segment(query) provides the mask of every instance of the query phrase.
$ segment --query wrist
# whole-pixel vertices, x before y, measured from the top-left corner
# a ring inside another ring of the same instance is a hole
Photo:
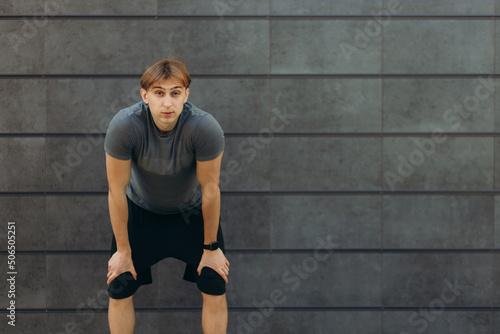
[[[209,243],[205,243],[203,246],[203,249],[206,250],[210,251],[214,251],[218,249],[219,249],[219,245],[218,241],[213,241]]]
[[[128,247],[117,247],[117,252],[121,253],[121,254],[129,256],[130,254],[131,256],[131,250],[130,246]]]

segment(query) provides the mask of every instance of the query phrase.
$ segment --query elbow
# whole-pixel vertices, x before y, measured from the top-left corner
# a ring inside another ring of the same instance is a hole
[[[207,200],[214,199],[218,199],[220,196],[220,189],[218,184],[216,183],[209,183],[201,186],[202,195],[203,199]]]
[[[108,196],[113,198],[117,197],[126,196],[126,187],[122,188],[122,187],[119,188],[109,187],[108,194]]]

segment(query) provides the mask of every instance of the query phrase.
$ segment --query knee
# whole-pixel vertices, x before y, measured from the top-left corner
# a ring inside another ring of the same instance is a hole
[[[131,303],[133,306],[133,296],[132,296],[125,298],[121,299],[117,299],[113,298],[110,297],[110,302],[109,300],[110,307],[115,307],[119,308],[122,307],[126,307],[130,305]]]
[[[226,290],[226,284],[223,278],[216,272],[212,268],[204,267],[201,272],[201,274],[197,279],[197,285],[199,290],[204,294],[218,296],[225,294]]]
[[[204,304],[216,307],[225,307],[227,303],[226,300],[226,294],[220,295],[210,295],[202,292],[203,300]]]

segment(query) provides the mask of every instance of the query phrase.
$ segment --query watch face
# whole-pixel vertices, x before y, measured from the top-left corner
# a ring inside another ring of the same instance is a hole
[[[211,244],[205,245],[204,243],[203,248],[203,249],[210,250],[212,251],[218,249],[219,247],[218,242],[216,241],[214,242],[209,243]]]

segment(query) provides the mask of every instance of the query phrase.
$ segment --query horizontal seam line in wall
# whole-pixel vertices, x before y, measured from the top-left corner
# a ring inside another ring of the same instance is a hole
[[[400,248],[332,248],[333,249],[319,248],[289,249],[281,248],[272,249],[259,248],[227,248],[225,252],[232,253],[249,253],[256,254],[260,253],[279,254],[306,254],[318,252],[323,253],[327,252],[334,253],[348,253],[387,254],[400,253],[421,254],[461,254],[465,253],[486,254],[500,253],[500,248],[451,248],[443,249],[421,248],[410,249]],[[75,254],[79,255],[98,254],[104,254],[109,255],[110,250],[26,250],[18,249],[15,254],[32,255],[66,255]],[[9,254],[7,250],[1,249],[0,255],[4,255]]]
[[[421,305],[417,306],[275,306],[274,309],[280,311],[418,311],[424,309],[428,309],[430,305]],[[65,313],[88,312],[107,312],[107,308],[45,308],[47,309],[35,308],[31,309],[25,308],[16,308],[16,311],[22,313]],[[176,312],[180,311],[189,312],[197,312],[202,310],[201,306],[199,307],[136,307],[135,310],[139,312]],[[500,310],[500,306],[449,306],[447,305],[442,308],[443,311],[496,311]],[[228,306],[229,311],[239,311],[243,312],[248,311],[261,310],[257,307],[245,306]],[[8,310],[2,309],[0,313],[8,313]]]
[[[280,137],[403,137],[426,136],[444,135],[456,137],[495,137],[500,136],[500,132],[414,132],[273,132],[267,131],[269,132],[226,132],[223,134],[227,137],[253,137],[257,136]],[[101,132],[73,133],[66,133],[54,132],[50,133],[40,132],[4,132],[0,134],[0,138],[3,137],[82,137],[97,136],[104,137],[107,133]]]
[[[261,196],[275,196],[328,195],[415,195],[500,195],[500,189],[479,189],[473,190],[451,189],[425,190],[427,189],[397,190],[377,190],[333,189],[331,190],[244,190],[240,191],[222,190],[220,194],[228,196],[246,196],[250,195]],[[108,190],[104,191],[0,191],[0,196],[103,196],[108,194]]]
[[[387,16],[395,20],[496,20],[500,19],[500,15],[393,15],[389,16],[373,15],[277,15],[273,14],[255,15],[156,15],[154,14],[148,15],[55,15],[31,14],[33,15],[1,15],[0,20],[16,20],[23,19],[46,20],[367,20],[380,19],[387,20]]]
[[[242,79],[320,79],[339,78],[362,79],[406,79],[410,78],[433,79],[440,79],[463,78],[463,79],[483,77],[500,78],[500,73],[252,73],[233,73],[195,73],[189,75],[193,78],[205,79],[212,78]],[[0,80],[3,79],[109,79],[140,78],[143,74],[125,73],[97,73],[93,74],[83,73],[50,73],[46,74],[40,73],[25,74],[15,73],[10,74],[0,73]]]

